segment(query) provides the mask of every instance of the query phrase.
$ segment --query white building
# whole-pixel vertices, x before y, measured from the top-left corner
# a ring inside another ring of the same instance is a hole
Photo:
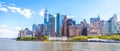
[[[60,41],[64,41],[68,40],[68,37],[64,36],[60,37],[51,37],[50,34],[48,40],[52,40],[53,41],[57,40]]]

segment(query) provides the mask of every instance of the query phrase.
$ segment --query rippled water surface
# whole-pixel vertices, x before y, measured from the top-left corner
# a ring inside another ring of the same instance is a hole
[[[120,43],[106,43],[92,42],[47,42],[33,41],[17,41],[9,39],[0,39],[0,51],[120,51]]]

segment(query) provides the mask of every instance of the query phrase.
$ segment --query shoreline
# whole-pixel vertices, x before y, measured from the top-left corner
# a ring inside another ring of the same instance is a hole
[[[50,39],[48,36],[44,36],[43,39],[39,39],[38,37],[20,37],[16,38],[16,41],[35,41],[48,42],[96,42],[109,43],[120,43],[120,35],[118,36],[119,35],[115,35],[113,36],[77,36],[70,38],[65,39],[67,40],[61,39],[56,37],[56,39],[52,38],[54,39]]]
[[[70,42],[68,43],[75,42],[89,42],[102,43],[120,43],[120,41],[111,41],[113,42],[105,41],[48,41],[49,43],[56,42],[64,42],[62,43],[66,42]],[[18,41],[25,41],[38,42],[45,42],[45,41],[33,40],[15,40]],[[47,42],[47,41],[46,40],[46,42]]]

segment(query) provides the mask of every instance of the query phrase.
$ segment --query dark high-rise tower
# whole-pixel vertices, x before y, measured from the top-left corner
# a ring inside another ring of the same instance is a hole
[[[61,14],[57,13],[56,20],[56,35],[57,37],[60,36],[60,15]]]

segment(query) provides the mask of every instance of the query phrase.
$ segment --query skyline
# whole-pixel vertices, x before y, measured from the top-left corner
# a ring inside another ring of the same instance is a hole
[[[120,6],[119,0],[96,0],[98,1],[94,0],[90,0],[92,1],[86,0],[75,0],[77,1],[69,0],[59,0],[61,1],[54,0],[50,1],[46,0],[39,0],[31,1],[23,0],[19,1],[15,0],[10,1],[6,0],[1,0],[0,3],[0,38],[9,37],[7,38],[14,37],[18,36],[18,30],[26,28],[30,28],[31,31],[32,24],[37,23],[35,24],[39,24],[43,23],[44,17],[43,18],[45,7],[46,9],[46,5],[47,5],[48,13],[49,15],[49,13],[55,15],[58,13],[62,14],[63,15],[68,15],[69,17],[73,17],[71,18],[77,22],[75,23],[80,23],[80,21],[84,20],[82,19],[86,19],[88,23],[90,22],[90,18],[95,17],[100,16],[101,20],[107,20],[115,14],[117,14],[118,18],[119,21],[120,19],[120,9],[119,4]],[[27,4],[24,4],[25,3]]]

